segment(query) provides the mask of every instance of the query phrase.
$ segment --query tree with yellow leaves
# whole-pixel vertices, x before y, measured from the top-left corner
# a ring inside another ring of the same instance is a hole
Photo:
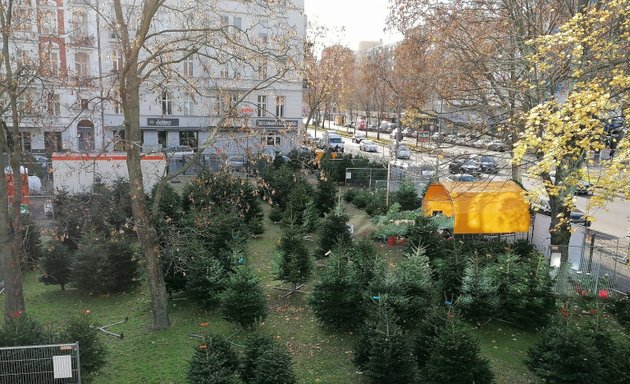
[[[587,5],[555,33],[534,39],[530,43],[535,49],[529,59],[533,64],[531,71],[538,71],[539,82],[529,84],[530,89],[540,95],[546,101],[532,108],[526,117],[526,128],[515,148],[513,161],[518,164],[531,154],[536,158],[535,165],[528,169],[529,177],[542,178],[545,192],[549,197],[551,212],[551,245],[567,245],[570,235],[570,212],[574,207],[572,196],[587,171],[590,176],[590,188],[598,192],[590,201],[591,207],[601,206],[617,193],[623,193],[627,200],[630,196],[628,164],[630,160],[630,143],[627,137],[611,136],[606,123],[613,117],[625,117],[626,123],[630,118],[629,94],[630,84],[630,62],[628,54],[630,50],[630,0],[613,0]],[[611,142],[617,148],[611,158],[598,161],[593,154],[604,150]]]

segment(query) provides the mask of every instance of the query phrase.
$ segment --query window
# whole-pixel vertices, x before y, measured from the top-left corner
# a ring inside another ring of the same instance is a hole
[[[233,20],[233,25],[235,28],[236,29],[241,30],[242,28],[242,18],[240,17],[234,17]]]
[[[89,57],[87,53],[79,52],[75,54],[75,68],[76,76],[79,77],[87,77],[89,73]]]
[[[267,113],[267,96],[263,95],[259,95],[257,98],[257,116],[260,117],[265,117]]]
[[[184,70],[183,72],[185,77],[193,77],[194,75],[194,64],[193,59],[189,57],[184,60]]]
[[[183,146],[188,146],[192,148],[197,148],[198,146],[198,132],[194,131],[180,131],[179,134],[180,145]]]
[[[221,27],[225,27],[229,25],[229,16],[221,16],[220,21],[220,23]]]
[[[194,114],[194,108],[195,104],[194,95],[192,94],[187,94],[185,99],[184,102],[184,115],[187,116],[193,116]]]
[[[123,58],[122,51],[118,49],[113,49],[112,52],[112,71],[116,73],[122,71],[123,65]]]
[[[44,10],[41,14],[41,32],[44,34],[53,35],[57,35],[57,14],[56,10]]]
[[[62,140],[62,132],[44,132],[45,147],[46,153],[58,152],[63,149]]]
[[[89,108],[89,104],[88,99],[82,98],[81,100],[80,98],[81,109],[84,110],[88,110]]]
[[[161,96],[162,115],[172,115],[172,99],[168,92],[163,92]]]
[[[87,15],[85,11],[81,9],[76,9],[72,16],[72,32],[77,35],[82,36],[87,36],[88,28],[88,20]]]
[[[52,116],[59,116],[60,114],[60,96],[51,92],[51,93],[48,94],[47,103],[47,109],[48,113]]]
[[[259,64],[257,69],[258,77],[259,80],[264,80],[268,78],[268,65],[266,59],[263,59],[263,62]]]
[[[57,76],[59,72],[59,51],[56,49],[54,49],[49,46],[47,50],[44,54],[44,61],[43,66],[46,74],[52,76]]]
[[[21,132],[20,135],[20,144],[22,151],[26,152],[30,152],[31,150],[31,136],[30,132]]]
[[[271,135],[263,139],[263,143],[264,142],[266,141],[266,145],[271,146],[280,146],[281,142],[281,136]]]
[[[266,47],[268,43],[268,35],[265,33],[260,33],[259,36],[260,44],[262,47]]]
[[[277,96],[276,99],[276,116],[279,117],[284,117],[284,108],[286,100],[286,97],[284,96]]]
[[[31,9],[27,7],[20,7],[17,11],[16,17],[13,23],[17,31],[31,31],[31,22],[32,18]]]

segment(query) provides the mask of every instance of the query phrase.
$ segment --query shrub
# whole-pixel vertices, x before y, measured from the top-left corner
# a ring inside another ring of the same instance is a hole
[[[620,324],[620,325],[624,326],[627,331],[630,330],[630,299],[627,295],[623,297],[618,299],[613,302],[610,309],[612,313],[616,316],[617,320]]]
[[[238,324],[242,327],[250,327],[258,321],[262,321],[266,316],[268,311],[265,295],[259,284],[259,280],[247,266],[239,266],[231,275],[227,282],[225,290],[221,295],[221,311],[223,316],[226,320],[234,322]]]
[[[417,366],[412,357],[411,348],[407,336],[396,322],[397,318],[391,309],[381,303],[362,329],[355,347],[355,362],[365,373],[370,383],[398,383],[402,384],[415,382]]]
[[[88,233],[81,240],[78,248],[74,254],[72,268],[72,282],[79,290],[89,293],[110,293],[128,291],[135,285],[138,274],[138,268],[137,253],[129,241],[123,237],[116,237],[109,239],[102,235],[94,233]]]
[[[365,207],[366,213],[371,216],[384,214],[387,212],[385,192],[383,191],[376,191],[369,194],[367,203]]]
[[[186,292],[193,300],[201,304],[204,308],[211,309],[216,307],[220,302],[220,294],[224,291],[227,282],[225,277],[227,273],[221,262],[214,258],[206,255],[199,255],[191,258],[186,283]]]
[[[95,376],[106,364],[107,349],[104,342],[100,338],[99,331],[94,327],[95,323],[87,318],[87,316],[81,316],[81,317],[70,320],[66,325],[60,336],[61,342],[73,342],[78,341],[80,348],[80,361],[82,378],[90,378]]]
[[[189,362],[189,366],[187,374],[187,382],[191,384],[241,384],[242,382],[238,375],[238,366],[239,364],[238,355],[229,342],[220,336],[214,336],[210,338],[205,336],[203,344],[199,345]]]
[[[45,285],[59,285],[61,290],[65,290],[65,286],[70,282],[72,274],[72,254],[66,245],[60,242],[54,241],[50,241],[48,244],[48,248],[41,263],[41,267],[45,273],[39,278]]]

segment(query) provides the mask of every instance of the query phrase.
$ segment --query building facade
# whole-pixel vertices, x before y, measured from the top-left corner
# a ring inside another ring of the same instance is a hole
[[[301,128],[302,82],[299,72],[305,31],[304,0],[218,0],[184,2],[167,0],[167,6],[155,16],[149,33],[154,37],[142,52],[141,63],[146,68],[139,102],[143,152],[156,152],[177,146],[203,147],[206,153],[241,154],[245,152],[259,152],[268,148],[285,152],[294,144],[296,133]],[[124,122],[118,90],[118,76],[125,68],[121,37],[111,0],[21,0],[16,2],[11,35],[12,60],[17,68],[32,67],[37,81],[25,82],[20,97],[20,123],[21,145],[26,152],[49,153],[62,151],[81,152],[104,152],[122,150],[129,144],[125,139]],[[136,31],[140,6],[132,1],[123,1],[126,21],[130,31]],[[10,109],[2,109],[4,122],[11,121]],[[200,41],[198,32],[193,39],[192,31],[201,29],[207,37]],[[163,43],[171,44],[173,49],[159,45]],[[152,57],[155,51],[164,53]]]

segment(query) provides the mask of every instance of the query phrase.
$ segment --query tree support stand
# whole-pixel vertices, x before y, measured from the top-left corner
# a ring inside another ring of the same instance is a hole
[[[288,293],[282,296],[285,298],[289,296],[294,293],[309,293],[307,292],[299,290],[304,287],[304,284],[299,284],[301,285],[294,284],[292,288],[276,287],[272,288],[274,289],[284,291],[288,291]]]

